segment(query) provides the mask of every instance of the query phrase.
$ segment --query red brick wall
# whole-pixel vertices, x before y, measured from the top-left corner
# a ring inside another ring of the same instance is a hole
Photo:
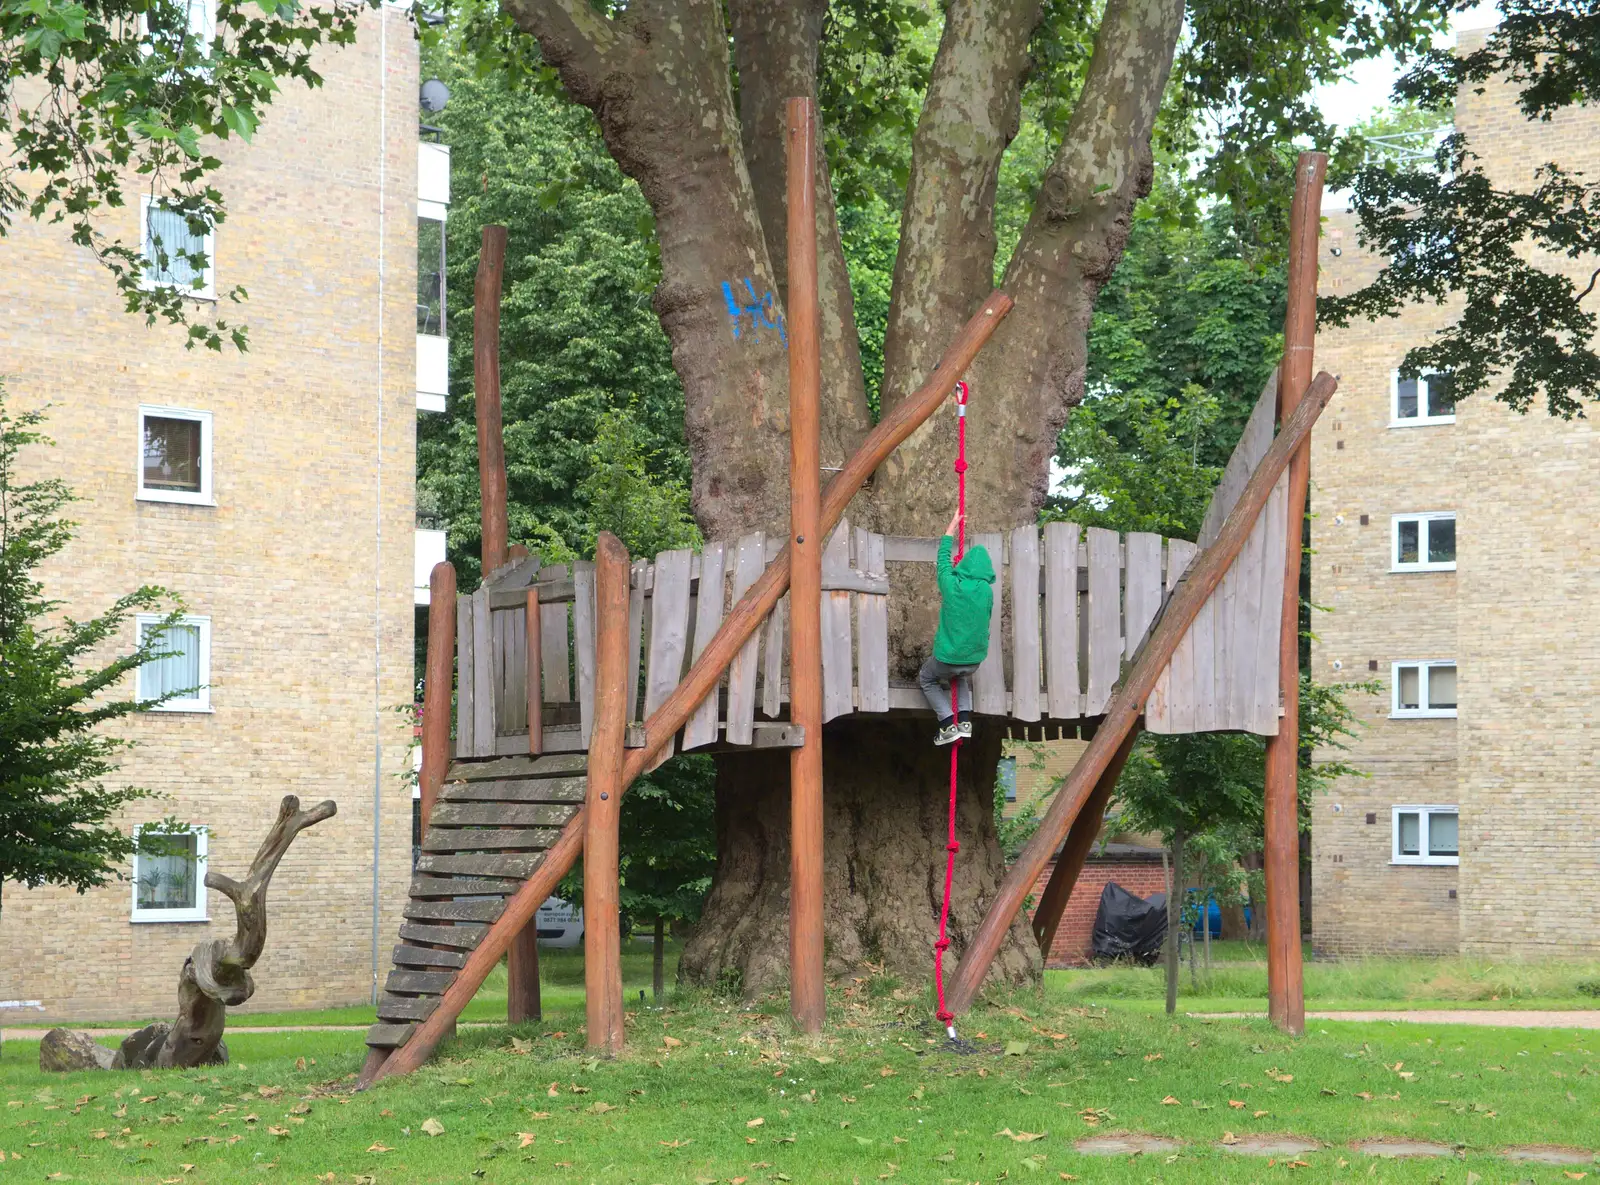
[[[1124,859],[1090,860],[1086,862],[1063,914],[1046,961],[1046,966],[1058,968],[1083,965],[1090,960],[1093,924],[1102,891],[1106,883],[1113,881],[1128,891],[1143,898],[1165,890],[1163,870],[1159,861]],[[1054,867],[1053,861],[1047,865],[1033,889],[1035,904],[1041,898]]]

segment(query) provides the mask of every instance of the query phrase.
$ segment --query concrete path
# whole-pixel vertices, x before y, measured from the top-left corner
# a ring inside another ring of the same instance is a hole
[[[1420,1009],[1414,1010],[1312,1011],[1306,1013],[1307,1019],[1366,1022],[1381,1021],[1515,1028],[1563,1028],[1600,1029],[1600,1010],[1545,1010]],[[1188,1013],[1199,1018],[1236,1018],[1265,1019],[1265,1012],[1227,1012],[1223,1013]]]

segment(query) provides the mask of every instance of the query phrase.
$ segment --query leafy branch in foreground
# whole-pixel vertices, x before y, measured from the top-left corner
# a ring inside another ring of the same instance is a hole
[[[0,237],[7,234],[18,210],[48,223],[67,223],[72,242],[89,250],[110,275],[129,312],[187,327],[187,343],[220,350],[225,336],[240,350],[248,345],[245,329],[219,318],[204,319],[193,302],[206,266],[204,253],[185,242],[156,243],[153,269],[140,242],[127,243],[106,227],[109,213],[128,205],[130,177],[187,225],[188,236],[202,237],[227,217],[223,195],[209,180],[222,163],[207,143],[236,136],[249,143],[282,79],[297,79],[313,88],[323,81],[310,63],[318,46],[352,44],[360,8],[377,0],[312,6],[289,0],[45,0],[0,0],[0,137],[12,150],[0,163]],[[235,303],[246,298],[242,287],[227,293]],[[153,273],[176,282],[152,283]]]

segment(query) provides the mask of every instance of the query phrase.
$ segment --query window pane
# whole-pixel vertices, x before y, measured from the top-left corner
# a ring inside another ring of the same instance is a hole
[[[1411,856],[1420,855],[1420,818],[1416,812],[1404,812],[1399,814],[1397,819],[1398,833],[1398,847],[1400,855]]]
[[[1407,520],[1399,522],[1397,530],[1397,548],[1396,563],[1401,564],[1416,564],[1419,560],[1419,531],[1420,523],[1416,520]]]
[[[1455,665],[1437,665],[1428,668],[1428,707],[1436,709],[1455,709],[1457,705],[1457,673]]]
[[[200,667],[200,626],[196,624],[177,624],[165,630],[160,641],[162,655],[139,668],[139,698],[154,699],[172,692],[189,693],[182,698],[193,698],[201,682]],[[141,641],[158,628],[153,624],[141,624]]]
[[[1017,797],[1016,776],[1016,759],[1012,757],[1001,758],[997,773],[998,782],[1004,792],[1004,798],[1006,802],[1015,802]]]
[[[1431,812],[1428,817],[1428,854],[1432,856],[1458,856],[1458,815],[1454,813]]]
[[[153,836],[149,841],[153,846],[153,851],[140,853],[137,858],[136,884],[137,904],[140,909],[194,909],[197,904],[198,885],[197,836],[192,835]]]
[[[1428,520],[1428,563],[1453,563],[1456,559],[1456,522],[1453,517]]]
[[[193,234],[186,215],[152,203],[147,210],[147,230],[145,248],[146,267],[145,278],[151,282],[192,289],[203,283],[203,273],[195,269],[189,256],[205,252],[205,236]]]
[[[144,421],[143,468],[142,481],[145,489],[202,492],[202,424],[199,420],[145,416]]]
[[[1399,667],[1397,672],[1398,684],[1398,708],[1403,709],[1418,709],[1421,705],[1419,690],[1419,668],[1412,666]]]
[[[417,333],[442,336],[445,332],[443,299],[444,265],[444,223],[440,220],[418,217],[417,222],[418,257],[417,262]]]
[[[1418,414],[1418,400],[1419,380],[1415,378],[1400,378],[1397,385],[1397,418],[1416,418]]]
[[[1433,417],[1454,415],[1455,410],[1451,398],[1453,382],[1451,376],[1446,374],[1435,374],[1429,376],[1425,384],[1427,396],[1427,415]]]

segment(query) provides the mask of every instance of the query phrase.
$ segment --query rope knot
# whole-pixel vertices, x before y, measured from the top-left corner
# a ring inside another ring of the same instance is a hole
[[[954,469],[959,475],[968,471],[968,462],[964,459],[958,459],[954,464]]]
[[[946,846],[946,850],[952,854],[960,852],[960,845],[958,841],[951,840]]]
[[[938,1020],[948,1025],[954,1020],[954,1014],[947,1010],[940,1010],[936,1015]]]
[[[951,944],[949,938],[940,938],[934,945],[936,950],[940,952],[948,950]]]

